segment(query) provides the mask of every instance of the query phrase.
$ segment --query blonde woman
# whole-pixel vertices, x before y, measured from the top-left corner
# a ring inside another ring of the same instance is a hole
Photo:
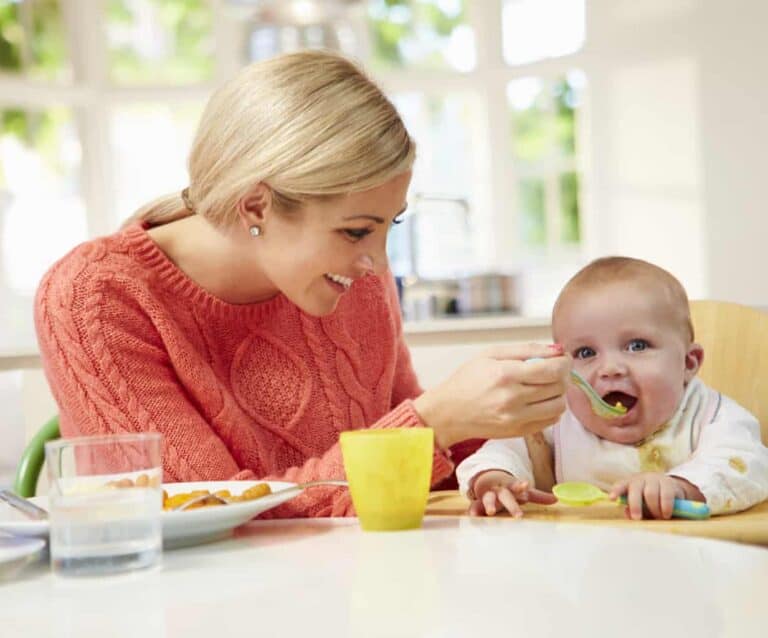
[[[539,430],[556,421],[565,406],[563,396],[570,360],[555,349],[535,345],[503,348],[465,364],[441,385],[424,393],[416,380],[402,335],[397,299],[385,252],[387,230],[404,210],[416,149],[396,110],[382,93],[350,60],[325,52],[299,52],[249,66],[212,96],[202,117],[189,160],[190,184],[182,192],[148,204],[118,233],[82,244],[53,266],[40,285],[36,301],[36,323],[46,374],[58,403],[63,436],[157,430],[164,434],[164,481],[183,481],[263,478],[299,481],[344,476],[337,436],[351,428],[432,427],[437,439],[432,480],[438,482],[453,473],[449,447],[468,438],[512,437]],[[347,515],[352,509],[345,489],[313,490],[272,513],[282,516]],[[545,357],[545,361],[523,364],[528,357]]]

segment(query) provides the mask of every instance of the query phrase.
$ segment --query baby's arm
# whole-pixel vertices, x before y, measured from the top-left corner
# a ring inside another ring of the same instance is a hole
[[[720,408],[714,420],[702,426],[698,444],[691,457],[684,463],[669,470],[667,475],[682,478],[701,491],[713,514],[731,513],[746,509],[768,498],[768,449],[761,443],[759,423],[753,415],[729,398],[722,396]]]
[[[528,487],[533,485],[533,470],[525,442],[523,438],[489,440],[475,453],[467,458],[455,469],[461,492],[471,498],[470,513],[477,515],[493,515],[498,511],[508,510],[515,518],[523,515],[518,503],[533,502],[549,504],[556,502],[552,495]]]
[[[471,497],[474,480],[479,474],[492,470],[499,470],[507,473],[517,478],[533,484],[533,470],[525,442],[521,436],[517,438],[488,440],[473,454],[469,456],[457,466],[456,473],[457,479],[461,493]]]

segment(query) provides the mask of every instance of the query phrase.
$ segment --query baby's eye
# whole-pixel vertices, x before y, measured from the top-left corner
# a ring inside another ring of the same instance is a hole
[[[363,238],[372,232],[369,228],[357,229],[353,229],[344,229],[343,231],[346,235],[355,240],[359,240]]]
[[[576,349],[573,353],[573,357],[576,359],[585,359],[593,356],[597,353],[590,347],[581,347]]]
[[[627,350],[631,352],[641,352],[647,349],[650,345],[646,340],[642,339],[634,339],[629,342],[627,346]]]

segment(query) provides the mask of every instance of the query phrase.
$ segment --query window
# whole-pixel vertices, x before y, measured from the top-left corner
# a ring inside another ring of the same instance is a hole
[[[575,117],[584,83],[583,73],[572,72],[565,76],[549,81],[538,78],[522,78],[508,83],[507,94],[511,117],[510,145],[517,179],[518,199],[522,244],[533,247],[579,244],[580,236],[579,175],[577,166]]]
[[[35,343],[31,318],[32,297],[42,272],[72,246],[91,236],[112,232],[143,202],[186,186],[186,158],[202,107],[213,88],[250,61],[301,47],[334,47],[361,59],[400,110],[419,147],[406,222],[392,229],[390,248],[393,270],[430,279],[451,278],[465,273],[518,270],[530,255],[554,263],[578,254],[582,233],[583,172],[580,161],[579,113],[584,103],[585,78],[579,72],[579,50],[585,38],[584,0],[354,0],[318,2],[311,0],[101,0],[92,3],[57,0],[15,0],[0,3],[0,307],[0,349],[33,350]],[[549,288],[536,285],[538,298],[546,299]]]

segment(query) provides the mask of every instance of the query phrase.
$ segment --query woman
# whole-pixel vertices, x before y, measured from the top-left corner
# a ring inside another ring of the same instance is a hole
[[[190,187],[144,207],[121,232],[82,244],[57,263],[43,279],[36,300],[36,324],[46,373],[61,412],[61,429],[65,436],[132,431],[163,432],[165,481],[263,478],[299,481],[344,476],[337,440],[340,430],[368,427],[432,427],[435,433],[434,483],[453,473],[448,448],[464,439],[508,437],[536,431],[555,421],[564,408],[563,392],[570,361],[544,346],[504,347],[461,366],[445,383],[424,393],[417,383],[403,339],[396,295],[385,252],[387,231],[404,209],[416,149],[396,111],[379,89],[345,58],[324,52],[299,52],[249,66],[212,96],[202,118],[189,160]],[[327,488],[310,491],[275,512],[279,515],[346,515],[352,510],[346,490]],[[524,364],[522,358],[543,357],[549,360]]]

